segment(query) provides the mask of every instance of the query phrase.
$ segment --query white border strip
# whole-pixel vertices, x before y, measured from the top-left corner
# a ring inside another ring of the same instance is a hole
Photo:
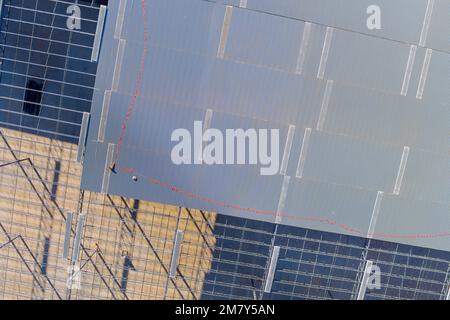
[[[282,188],[280,194],[279,202],[278,203],[276,216],[275,221],[276,225],[277,224],[281,223],[282,219],[282,214],[284,210],[290,181],[290,176],[284,176],[284,178],[282,184]]]
[[[300,178],[300,180],[303,176],[304,166],[305,166],[306,158],[309,146],[310,137],[312,132],[312,128],[306,128],[305,131],[301,148],[300,155],[297,168],[296,174],[296,178]]]
[[[91,57],[91,61],[96,62],[98,61],[99,54],[100,52],[100,48],[103,35],[107,8],[105,5],[101,5],[100,7],[97,25],[93,46]]]
[[[211,109],[207,109],[206,111],[204,123],[203,128],[203,134],[206,130],[210,129],[213,115],[213,110]]]
[[[427,39],[431,20],[433,11],[434,5],[435,0],[428,0],[422,28],[420,37],[419,44],[423,48],[426,44]]]
[[[375,229],[379,214],[382,200],[383,198],[384,192],[382,191],[378,191],[377,194],[374,205],[368,230],[366,238],[367,237],[368,239],[372,239]]]
[[[98,136],[97,140],[100,142],[104,142],[107,121],[108,117],[111,98],[111,94],[112,94],[111,90],[105,90],[103,100],[101,116],[99,125]]]
[[[115,65],[112,82],[112,91],[115,92],[118,90],[119,85],[122,66],[122,64],[124,57],[126,42],[126,40],[122,39],[120,39],[118,43],[117,55],[116,58]]]
[[[89,126],[90,114],[86,112],[83,113],[83,114],[80,133],[77,150],[77,155],[76,162],[81,163],[84,157],[87,137],[88,128]]]
[[[303,33],[303,35],[296,66],[296,74],[302,74],[307,51],[309,46],[310,39],[311,29],[312,24],[309,22],[305,22]]]
[[[108,146],[106,158],[105,163],[104,173],[102,182],[101,193],[103,194],[107,194],[109,189],[109,183],[110,179],[111,171],[110,167],[114,158],[114,154],[116,150],[115,145],[109,142]]]
[[[403,150],[403,151],[399,168],[393,192],[394,195],[399,195],[400,193],[402,182],[404,175],[407,163],[410,147],[406,146],[405,146]]]
[[[279,246],[274,246],[272,252],[270,264],[268,273],[264,289],[265,294],[266,293],[270,293],[272,289],[272,286],[276,268],[278,260],[280,248]]]
[[[199,164],[203,164],[203,151],[207,143],[204,139],[204,135],[207,130],[210,129],[212,120],[213,114],[214,111],[211,109],[207,109],[205,114],[205,118],[203,123],[201,135],[202,135],[201,144],[197,147],[199,147],[198,154],[198,160]]]
[[[227,44],[228,37],[231,20],[233,10],[233,6],[226,6],[221,34],[218,51],[217,54],[217,58],[222,59],[224,59],[226,46]]]
[[[72,222],[73,218],[73,214],[70,210],[68,213],[67,211],[67,215],[65,223],[65,232],[63,246],[63,259],[67,259],[69,254],[69,250],[71,234]]]
[[[174,278],[176,277],[178,264],[181,251],[181,246],[183,238],[183,231],[181,230],[177,230],[174,242],[174,246],[172,251],[172,255],[169,274],[169,278],[173,279]]]
[[[78,217],[77,225],[76,228],[76,232],[75,236],[74,243],[72,258],[72,262],[74,262],[78,261],[80,251],[80,247],[81,241],[83,234],[85,219],[86,215],[81,213]]]
[[[280,168],[280,174],[282,175],[286,175],[286,173],[287,169],[293,142],[293,140],[295,132],[295,126],[293,125],[289,125],[284,151]]]
[[[3,0],[0,0],[0,18],[2,16],[3,4]]]
[[[366,263],[363,276],[359,290],[357,300],[364,300],[365,295],[370,274],[372,270],[373,262],[369,260]]]
[[[125,12],[127,1],[128,0],[120,0],[120,2],[118,12],[115,29],[114,36],[115,39],[120,39],[122,34],[123,27],[124,21]]]
[[[326,67],[332,40],[334,27],[327,27],[325,38],[320,61],[317,77],[319,79],[323,79],[324,77]]]
[[[320,112],[318,121],[317,126],[317,131],[322,131],[323,129],[327,114],[332,91],[333,90],[334,82],[333,80],[328,80],[326,84],[326,86]]]
[[[426,52],[421,72],[420,77],[418,88],[416,96],[417,99],[422,99],[428,75],[430,63],[431,61],[433,50],[431,49],[427,49]]]
[[[413,45],[411,45],[410,49],[406,68],[405,72],[401,91],[401,95],[406,96],[408,92],[412,71],[414,65],[417,48],[417,46]]]

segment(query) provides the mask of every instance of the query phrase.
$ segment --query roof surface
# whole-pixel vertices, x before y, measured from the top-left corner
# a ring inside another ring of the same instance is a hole
[[[381,239],[445,250],[450,248],[449,193],[450,189],[449,150],[450,108],[450,46],[444,41],[450,34],[450,21],[441,13],[450,9],[450,1],[404,1],[378,1],[383,14],[382,30],[367,30],[365,11],[371,1],[348,1],[338,6],[328,1],[247,1],[246,7],[240,7],[238,1],[152,0],[143,7],[140,2],[128,1],[122,8],[117,1],[109,4],[99,61],[83,176],[82,188],[95,191],[219,212],[224,214],[320,230]],[[194,121],[209,122],[211,128],[280,129],[280,175],[260,176],[259,166],[199,165],[174,165],[171,160],[171,133],[178,128],[192,129]]]

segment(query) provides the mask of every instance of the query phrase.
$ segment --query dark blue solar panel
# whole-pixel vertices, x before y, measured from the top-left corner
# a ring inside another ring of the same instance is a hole
[[[359,290],[361,278],[366,260],[370,260],[381,269],[381,289],[366,290],[365,299],[444,299],[449,276],[450,252],[441,251],[382,241],[288,226],[218,215],[214,234],[217,240],[214,252],[212,267],[206,277],[202,295],[202,299],[356,299]],[[272,244],[280,247],[271,293],[264,293],[264,286],[270,261],[270,250]]]
[[[0,77],[0,125],[11,128],[73,142],[78,141],[83,112],[90,112],[93,89],[95,83],[96,63],[91,62],[91,56],[98,15],[98,6],[106,1],[74,1],[30,0],[4,0],[2,10],[0,45],[0,54],[2,62]],[[70,30],[67,26],[67,9],[72,4],[76,4],[81,10],[81,30]]]

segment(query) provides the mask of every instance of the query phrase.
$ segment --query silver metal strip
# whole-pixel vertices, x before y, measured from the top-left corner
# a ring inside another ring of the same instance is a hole
[[[203,151],[205,147],[206,143],[203,138],[204,133],[209,129],[210,129],[212,120],[213,114],[214,111],[211,109],[207,109],[205,114],[205,118],[203,124],[203,128],[201,144],[198,154],[198,157],[199,163],[203,163]]]
[[[295,131],[295,126],[293,125],[289,125],[289,127],[283,155],[281,164],[280,169],[280,174],[282,175],[286,175],[286,173],[287,169],[293,142]]]
[[[324,77],[327,62],[331,45],[333,34],[333,30],[335,30],[331,27],[327,27],[325,38],[320,61],[317,77],[319,79],[323,79]]]
[[[123,27],[124,21],[125,12],[127,1],[128,0],[120,0],[120,4],[119,5],[117,18],[115,27],[114,38],[116,39],[120,39],[122,34]]]
[[[115,145],[109,142],[108,146],[106,159],[105,164],[104,173],[102,182],[101,193],[104,194],[108,194],[110,177],[111,173],[111,169],[110,167],[114,158],[114,154],[116,150]]]
[[[383,197],[384,193],[383,191],[378,191],[377,194],[374,205],[368,230],[366,238],[370,239],[374,238],[373,237],[378,218]]]
[[[104,142],[105,137],[106,127],[108,117],[111,98],[112,93],[111,90],[106,90],[104,94],[102,108],[101,116],[99,124],[98,136],[97,140],[100,142]]]
[[[365,267],[364,273],[359,290],[357,300],[364,300],[365,295],[370,274],[372,269],[373,263],[372,261],[368,260]]]
[[[448,290],[447,293],[446,299],[447,301],[450,300],[450,283],[447,289]]]
[[[411,44],[407,63],[407,64],[405,72],[401,91],[401,95],[406,96],[408,91],[413,67],[414,65],[417,48],[417,46]]]
[[[264,292],[266,293],[270,293],[272,289],[273,281],[276,268],[278,260],[280,248],[279,246],[274,246],[272,252],[271,259],[269,267],[269,269],[265,285]]]
[[[433,11],[434,5],[435,0],[428,0],[428,1],[424,18],[424,20],[421,32],[419,43],[420,46],[423,47],[426,45],[431,19]]]
[[[312,24],[310,22],[306,22],[304,27],[302,40],[297,61],[296,70],[296,74],[302,74],[307,51],[309,46],[310,37]]]
[[[405,146],[403,151],[399,168],[393,192],[394,195],[399,195],[400,193],[401,186],[406,167],[409,153],[411,147]]]
[[[76,232],[75,236],[74,243],[72,258],[72,262],[74,262],[78,261],[80,251],[80,247],[81,241],[83,234],[85,219],[86,215],[81,213],[78,217],[77,225],[76,228]]]
[[[290,180],[290,176],[284,176],[284,178],[282,184],[282,188],[280,194],[275,221],[276,224],[280,224],[282,220],[283,216],[282,216],[285,206]]]
[[[177,230],[175,238],[174,245],[172,253],[171,263],[170,267],[169,278],[175,278],[177,274],[177,271],[178,265],[181,249],[181,245],[183,238],[183,231],[179,230]]]
[[[303,176],[303,173],[306,160],[306,158],[309,146],[310,137],[312,132],[312,128],[306,128],[305,131],[303,138],[298,164],[296,174],[296,178],[300,178],[300,180]]]
[[[221,34],[218,51],[217,54],[217,58],[222,59],[223,59],[225,55],[225,51],[228,38],[230,24],[232,15],[233,7],[231,6],[226,6],[226,8],[223,23]]]
[[[71,234],[71,230],[73,217],[73,213],[69,211],[67,214],[65,225],[65,233],[63,247],[63,259],[67,259],[69,254],[69,250]]]
[[[215,112],[211,109],[207,109],[206,111],[204,123],[203,128],[204,132],[209,129],[210,129],[212,120],[213,112]]]
[[[320,131],[324,130],[323,129],[327,114],[328,110],[328,108],[331,97],[332,89],[333,91],[334,81],[332,80],[328,80],[326,84],[326,86],[320,112],[316,130]]]
[[[422,99],[426,82],[428,75],[429,68],[431,60],[433,50],[431,49],[427,49],[426,52],[421,72],[420,77],[418,88],[416,96],[417,99]]]
[[[99,14],[96,31],[95,34],[93,46],[91,57],[91,61],[96,62],[98,61],[99,54],[100,52],[100,48],[103,36],[104,28],[106,17],[107,8],[104,4],[100,6]]]
[[[85,151],[87,136],[89,124],[90,116],[90,114],[86,112],[83,113],[81,128],[80,133],[77,150],[77,154],[76,161],[80,164],[83,160]]]
[[[242,8],[247,8],[247,0],[240,0],[240,2],[239,7]]]
[[[118,90],[121,72],[123,59],[124,59],[125,48],[126,44],[126,40],[122,39],[120,39],[118,43],[117,55],[116,58],[113,76],[112,83],[112,89],[110,89],[114,92]]]

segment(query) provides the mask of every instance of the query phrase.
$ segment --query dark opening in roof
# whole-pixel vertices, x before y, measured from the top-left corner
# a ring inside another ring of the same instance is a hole
[[[40,80],[31,79],[27,81],[27,88],[25,94],[24,102],[23,107],[23,112],[32,115],[39,116],[41,108],[40,102],[41,103],[42,96],[43,82]]]

